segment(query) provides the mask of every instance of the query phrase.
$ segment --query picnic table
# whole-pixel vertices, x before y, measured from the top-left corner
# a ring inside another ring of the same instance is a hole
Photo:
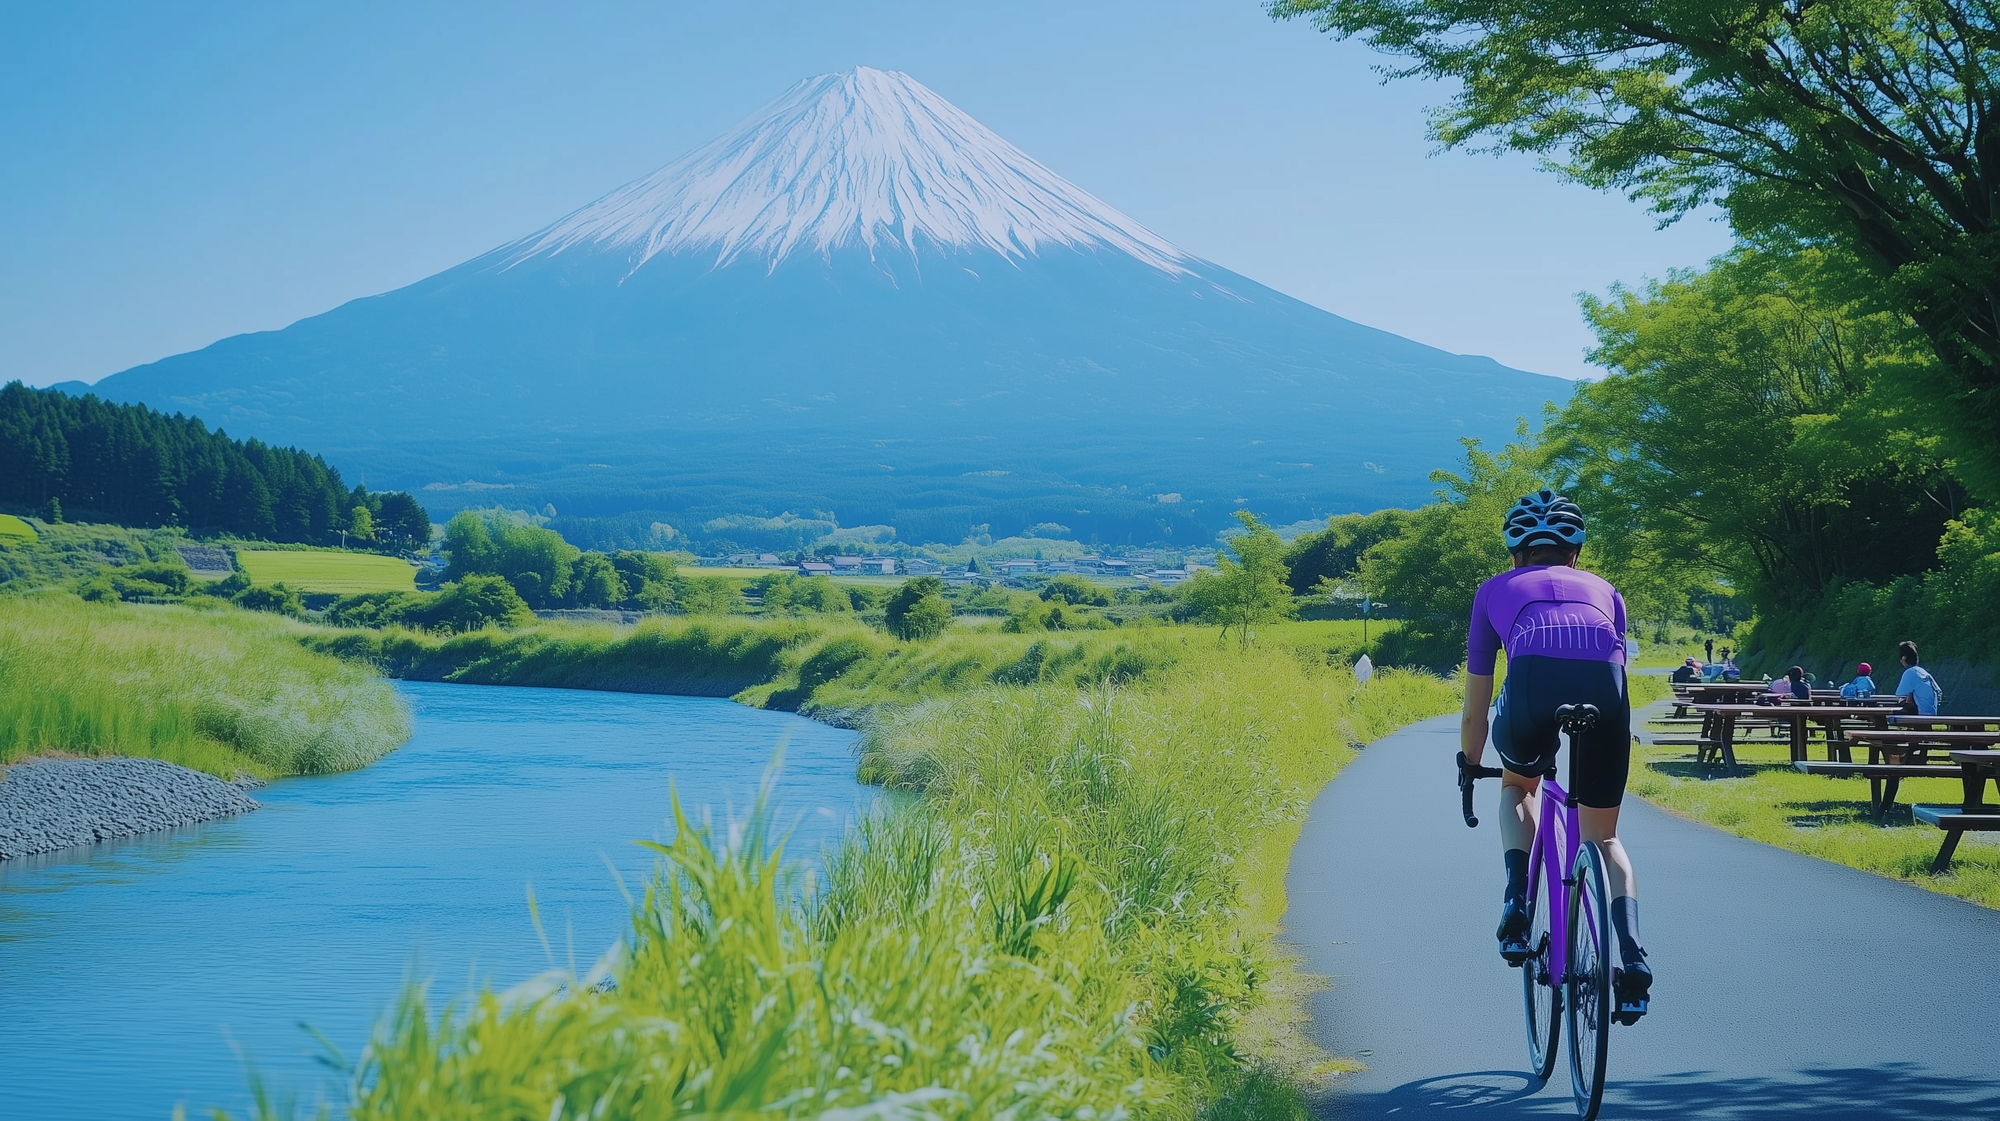
[[[1990,777],[2000,788],[2000,751],[1992,748],[2000,742],[2000,732],[1961,732],[1924,733],[1930,736],[1941,736],[1982,737],[1987,741],[1984,748],[1966,748],[1951,750],[1950,758],[1958,767],[1963,783],[1963,801],[1958,806],[1918,805],[1911,808],[1916,819],[1944,830],[1945,838],[1932,864],[1933,875],[1946,871],[1964,831],[2000,831],[2000,806],[1984,803],[1984,785]]]
[[[1725,682],[1678,683],[1673,686],[1676,696],[1675,716],[1682,716],[1688,708],[1700,703],[1746,703],[1767,691],[1768,685],[1762,682]]]
[[[2000,716],[1973,716],[1899,715],[1889,717],[1890,726],[1897,728],[1920,728],[1940,730],[1982,731],[1990,727],[2000,727]]]
[[[1712,751],[1721,759],[1728,771],[1736,771],[1735,738],[1739,723],[1746,720],[1765,720],[1790,726],[1790,759],[1795,763],[1807,758],[1810,725],[1817,722],[1826,729],[1828,762],[1848,755],[1847,739],[1859,728],[1882,729],[1890,713],[1881,706],[1842,705],[1815,705],[1793,702],[1776,704],[1718,704],[1698,703],[1690,706],[1705,716],[1697,758],[1701,759]]]
[[[1845,734],[1849,743],[1862,743],[1869,747],[1868,763],[1796,760],[1793,767],[1804,773],[1838,777],[1862,777],[1871,780],[1870,811],[1881,821],[1894,803],[1901,781],[1908,778],[1960,777],[1969,784],[1974,781],[1961,760],[1941,765],[1928,762],[1925,757],[1931,749],[1959,747],[1975,751],[2000,745],[2000,731],[1985,731],[1988,725],[2000,725],[2000,718],[1972,716],[1956,717],[1890,715],[1886,720],[1890,727],[1853,729]],[[1983,788],[1983,777],[1968,787],[1966,804],[1977,805]],[[1941,809],[1913,808],[1918,819],[1934,825]],[[1982,827],[1956,819],[1940,828],[1961,830]],[[1939,858],[1949,864],[1949,851]]]

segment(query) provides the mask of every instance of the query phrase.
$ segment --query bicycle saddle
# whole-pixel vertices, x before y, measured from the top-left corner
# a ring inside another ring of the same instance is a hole
[[[1593,705],[1564,705],[1558,708],[1555,714],[1564,731],[1573,735],[1594,728],[1600,715],[1599,709]]]

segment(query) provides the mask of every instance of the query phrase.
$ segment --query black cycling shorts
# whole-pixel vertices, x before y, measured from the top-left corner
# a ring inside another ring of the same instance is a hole
[[[1596,705],[1600,714],[1596,727],[1582,734],[1570,761],[1569,791],[1580,805],[1596,808],[1615,808],[1621,804],[1630,765],[1630,705],[1623,666],[1616,663],[1537,656],[1511,658],[1493,719],[1492,740],[1506,769],[1525,776],[1542,776],[1553,766],[1560,747],[1560,727],[1554,712],[1562,705]]]

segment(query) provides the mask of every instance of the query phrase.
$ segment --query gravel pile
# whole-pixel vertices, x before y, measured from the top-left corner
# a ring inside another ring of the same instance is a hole
[[[159,760],[128,758],[104,759],[46,759],[10,766],[0,778],[0,860],[210,820],[258,809],[259,804],[245,793],[245,788],[261,784],[247,777],[235,783]]]

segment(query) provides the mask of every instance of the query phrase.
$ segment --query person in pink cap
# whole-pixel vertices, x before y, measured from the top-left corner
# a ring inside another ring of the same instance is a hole
[[[1863,662],[1858,665],[1857,676],[1840,688],[1842,699],[1865,699],[1874,695],[1876,688],[1871,676],[1872,670],[1870,664]]]

